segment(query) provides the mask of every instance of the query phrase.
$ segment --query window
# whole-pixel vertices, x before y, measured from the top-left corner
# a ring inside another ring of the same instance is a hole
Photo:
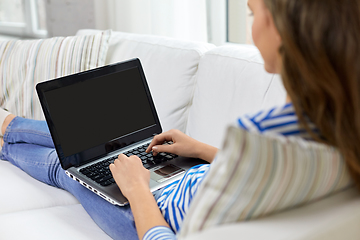
[[[247,0],[207,0],[208,28],[209,32],[208,36],[209,42],[219,45],[235,43],[236,44],[252,44],[251,29],[253,18],[250,14],[250,11],[247,5]]]
[[[46,25],[45,4],[45,0],[0,0],[0,34],[4,34],[17,36],[24,37],[47,37]]]
[[[234,43],[245,43],[252,44],[251,29],[253,18],[254,17],[250,16],[251,12],[247,5],[247,1],[240,0],[227,0],[227,42]]]

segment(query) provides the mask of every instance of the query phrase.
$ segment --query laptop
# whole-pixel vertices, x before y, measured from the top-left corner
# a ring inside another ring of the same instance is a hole
[[[153,137],[162,132],[162,129],[139,58],[110,65],[67,76],[37,84],[36,88],[43,111],[62,167],[67,175],[112,204],[122,206],[128,204],[128,200],[123,195],[113,179],[108,166],[122,153],[128,156],[135,155],[139,156],[145,168],[149,169],[151,177],[150,182],[150,190],[153,192],[181,178],[188,169],[196,165],[207,163],[199,159],[187,158],[165,153],[161,153],[156,156],[145,152]]]

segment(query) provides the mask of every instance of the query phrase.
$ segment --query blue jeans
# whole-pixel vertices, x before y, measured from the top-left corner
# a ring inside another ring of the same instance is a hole
[[[3,137],[4,143],[1,153],[1,159],[7,160],[33,177],[49,185],[66,190],[75,196],[98,226],[110,236],[114,239],[138,239],[133,216],[129,205],[122,207],[115,206],[95,194],[67,176],[61,166],[50,134],[46,122],[27,119],[16,117],[9,125]]]

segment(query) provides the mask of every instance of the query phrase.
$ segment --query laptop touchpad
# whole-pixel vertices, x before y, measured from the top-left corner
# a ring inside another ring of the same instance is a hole
[[[185,170],[176,166],[172,164],[168,164],[170,165],[167,165],[157,169],[156,170],[151,172],[151,179],[158,182],[163,182],[185,171]]]

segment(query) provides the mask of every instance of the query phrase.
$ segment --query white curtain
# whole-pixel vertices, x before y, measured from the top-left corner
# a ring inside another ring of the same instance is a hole
[[[181,39],[195,41],[207,41],[207,31],[206,0],[94,0],[95,6],[95,23],[97,29],[105,29],[110,28],[117,31],[145,34],[161,35]]]

